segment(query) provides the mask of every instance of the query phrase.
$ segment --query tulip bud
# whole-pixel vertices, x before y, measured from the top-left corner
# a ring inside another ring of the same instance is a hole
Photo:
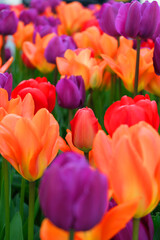
[[[25,25],[30,24],[28,23],[33,22],[34,24],[35,18],[36,20],[38,14],[36,9],[25,9],[21,11],[19,18],[20,21],[24,22]]]
[[[94,114],[94,113],[91,108],[86,107],[86,108],[79,109],[76,113],[73,119],[70,123],[71,124],[72,138],[73,144],[78,148],[84,151],[88,152],[92,148],[93,140],[95,136],[99,129],[99,124],[97,119]]]
[[[42,178],[40,185],[39,192],[40,204],[43,212],[46,217],[54,224],[58,227],[68,231],[72,229],[76,231],[84,231],[88,230],[94,226],[100,221],[104,214],[107,206],[107,181],[106,177],[97,170],[93,170],[83,156],[79,154],[71,152],[66,152],[61,154],[55,159],[51,165],[45,172]]]
[[[66,108],[72,109],[80,107],[82,107],[84,103],[85,99],[85,87],[83,78],[80,76],[73,76],[73,75],[69,77],[65,77],[59,80],[56,86],[57,97],[58,103],[61,107]]]
[[[5,36],[6,35],[12,35],[16,32],[18,24],[18,18],[17,18],[15,13],[13,11],[6,9],[4,9],[0,11],[0,34]]]

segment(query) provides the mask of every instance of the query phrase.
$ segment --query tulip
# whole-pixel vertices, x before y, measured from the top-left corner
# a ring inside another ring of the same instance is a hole
[[[160,62],[159,64],[160,60],[160,37],[157,37],[155,41],[154,51],[153,56],[153,60],[154,70],[157,75],[160,75]]]
[[[10,6],[7,4],[0,4],[0,11],[3,10],[7,9],[10,10]]]
[[[91,169],[87,161],[82,155],[71,152],[67,152],[60,155],[56,158],[51,166],[45,171],[44,175],[40,184],[39,193],[40,204],[43,212],[46,217],[53,223],[58,227],[68,231],[72,229],[76,231],[84,231],[88,230],[97,224],[102,218],[105,212],[107,205],[107,180],[105,176],[96,170]],[[65,198],[65,204],[63,203]]]
[[[35,79],[31,79],[22,81],[12,92],[12,98],[16,98],[19,95],[23,100],[27,93],[30,93],[32,96],[34,100],[35,104],[35,112],[36,112],[41,108],[47,108],[51,113],[54,108],[55,104],[56,96],[55,86],[48,82],[46,78],[44,77],[42,78],[38,77]]]
[[[116,18],[116,22],[115,25],[118,32],[122,35],[126,37],[129,37],[134,38],[139,37],[143,39],[152,38],[153,35],[157,27],[158,22],[159,18],[159,8],[158,4],[155,0],[151,3],[150,4],[147,0],[142,4],[141,4],[137,1],[133,1],[130,3],[124,4],[120,7]],[[137,19],[134,22],[133,19]],[[150,18],[147,17],[150,16]]]
[[[95,136],[99,129],[99,124],[97,119],[94,114],[94,113],[91,108],[86,107],[86,108],[79,109],[76,113],[74,117],[70,123],[71,127],[73,144],[78,148],[82,150],[87,152],[92,148],[93,140]]]
[[[38,14],[36,9],[24,9],[26,10],[22,10],[19,16],[19,20],[21,21],[26,25],[32,22],[34,23],[35,19],[36,19]]]
[[[141,95],[137,95],[133,100],[132,98],[127,96],[123,96],[120,101],[117,101],[110,106],[107,110],[104,117],[104,124],[106,129],[108,133],[112,136],[115,130],[122,124],[126,124],[129,126],[131,126],[141,121],[145,121],[152,125],[158,132],[159,124],[159,117],[158,112],[157,105],[155,101],[151,101],[148,95],[143,96]]]
[[[127,125],[122,125],[116,130],[111,139],[101,130],[97,133],[94,141],[93,148],[93,155],[95,163],[99,170],[106,174],[109,178],[109,182],[113,190],[113,194],[114,198],[118,204],[137,199],[138,203],[134,218],[140,218],[150,213],[157,205],[159,201],[158,189],[158,185],[155,172],[160,161],[160,137],[156,130],[146,122],[139,122],[139,123],[129,128]]]
[[[115,23],[115,22],[118,12],[119,9],[122,4],[122,2],[114,2],[112,3],[104,3],[101,8],[100,13],[100,21],[99,19],[101,29],[107,34],[112,36],[115,37],[119,37],[120,35],[116,28]]]
[[[55,33],[56,35],[57,31],[57,27],[52,27],[51,25],[47,24],[45,25],[41,25],[35,26],[33,37],[33,43],[35,43],[35,41],[37,33],[39,33],[40,37],[42,38],[47,35],[53,33]]]
[[[49,5],[48,1],[44,0],[31,0],[30,5],[31,8],[35,8],[38,12],[39,13],[43,13],[48,6]]]
[[[0,34],[3,35],[12,35],[16,32],[18,24],[18,18],[17,18],[15,13],[13,11],[6,9],[2,10],[0,10]]]
[[[10,99],[12,90],[12,85],[13,81],[12,74],[10,74],[6,72],[7,73],[0,73],[0,88],[3,88],[7,90],[8,94],[8,98]]]
[[[40,178],[47,167],[52,161],[56,155],[58,151],[59,126],[57,122],[52,115],[45,109],[40,109],[32,118],[28,118],[16,115],[17,114],[8,114],[1,120],[0,125],[0,142],[1,140],[0,152],[5,159],[9,161],[12,166],[26,179],[31,182],[36,180]]]
[[[61,107],[66,108],[72,109],[76,108],[81,107],[84,105],[85,97],[85,87],[83,78],[80,76],[69,76],[71,77],[66,78],[68,77],[61,78],[58,82],[56,86],[57,97],[58,103]]]
[[[55,36],[49,41],[48,45],[45,50],[45,57],[49,63],[51,63],[55,64],[56,62],[56,57],[64,57],[64,54],[67,49],[72,49],[72,50],[76,49],[76,46],[72,38],[72,37],[64,35],[60,36]]]

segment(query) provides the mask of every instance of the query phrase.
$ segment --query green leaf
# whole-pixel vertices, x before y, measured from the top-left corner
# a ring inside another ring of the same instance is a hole
[[[16,239],[17,240],[23,240],[23,236],[22,225],[21,217],[19,212],[16,212],[11,222],[10,229],[10,240]]]

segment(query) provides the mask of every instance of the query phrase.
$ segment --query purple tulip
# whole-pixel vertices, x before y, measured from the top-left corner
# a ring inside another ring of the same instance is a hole
[[[49,25],[38,25],[37,27],[36,25],[34,30],[33,37],[33,43],[35,43],[36,35],[38,32],[39,34],[41,37],[41,38],[51,33],[57,33],[57,27],[53,27]]]
[[[102,218],[105,212],[107,205],[107,181],[106,177],[96,170],[92,169],[86,160],[82,155],[72,152],[66,152],[61,154],[55,159],[51,165],[45,172],[42,178],[40,185],[39,192],[40,204],[43,212],[46,217],[54,224],[58,227],[68,231],[73,228],[76,231],[84,231],[88,230],[98,224]]]
[[[45,56],[46,60],[50,63],[56,63],[56,57],[63,57],[66,50],[68,49],[72,49],[72,50],[76,49],[76,46],[74,42],[72,37],[65,35],[61,35],[63,36],[56,36],[54,37],[49,41],[48,45],[45,50]]]
[[[13,81],[12,74],[10,74],[7,72],[5,73],[0,73],[0,88],[4,88],[8,93],[8,97],[10,100],[12,89],[12,85]]]
[[[24,9],[26,10],[22,10],[20,14],[19,19],[20,21],[24,22],[25,25],[29,24],[30,22],[34,22],[37,17],[38,14],[36,9]]]
[[[73,109],[80,107],[83,107],[85,99],[85,87],[83,78],[80,76],[73,76],[73,75],[69,77],[65,77],[59,80],[56,86],[57,97],[58,105],[64,108]]]
[[[6,9],[10,10],[10,6],[7,4],[0,4],[0,11]]]
[[[3,10],[1,10],[0,13],[0,34],[3,35],[11,35],[15,33],[17,29],[18,23],[18,18],[17,18],[15,13],[14,12],[7,9]]]
[[[153,222],[150,214],[149,214],[142,218],[141,217],[139,228],[139,240],[153,240],[154,231]],[[132,236],[133,220],[129,221],[125,228],[121,230],[118,234],[113,237],[112,240],[122,240],[126,239],[128,240],[132,240]],[[112,198],[109,203],[109,210],[117,205],[115,201]]]
[[[143,39],[152,38],[158,24],[159,14],[159,7],[157,2],[155,1],[151,3],[147,1],[142,4],[135,0],[130,3],[122,4],[118,12],[115,23],[116,28],[119,33],[124,36],[134,38],[139,37]]]
[[[160,37],[157,37],[155,41],[153,56],[153,60],[154,70],[157,75],[160,75]]]
[[[49,4],[51,7],[54,12],[55,7],[56,7],[60,4],[61,0],[48,0]]]
[[[112,4],[110,3],[104,3],[101,8],[100,13],[100,18],[99,20],[100,26],[103,32],[114,37],[119,37],[120,35],[116,28],[115,24],[115,20],[118,13],[118,11],[120,7],[123,3],[121,2],[113,2]]]
[[[48,0],[31,0],[30,5],[31,8],[35,8],[38,12],[39,13],[43,13],[45,10],[49,5],[49,4]]]
[[[12,56],[10,48],[5,48],[5,63],[8,59],[9,60],[10,57]]]

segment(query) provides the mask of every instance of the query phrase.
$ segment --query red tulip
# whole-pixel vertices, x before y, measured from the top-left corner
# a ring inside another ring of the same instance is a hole
[[[104,124],[107,131],[111,136],[115,130],[122,124],[127,124],[125,125],[131,126],[141,121],[145,121],[151,125],[157,130],[158,130],[159,126],[159,117],[157,107],[157,105],[155,101],[151,101],[148,95],[143,96],[141,95],[137,95],[133,100],[132,98],[127,96],[123,96],[120,101],[118,101],[112,104],[107,110],[104,117]]]
[[[47,81],[46,77],[41,77],[43,78],[38,77],[35,79],[31,79],[22,81],[12,92],[11,96],[12,98],[16,98],[18,94],[22,99],[23,99],[27,93],[30,93],[32,96],[34,100],[35,104],[35,112],[42,108],[47,108],[51,113],[54,108],[55,104],[56,96],[55,86],[54,86],[49,82]]]
[[[98,121],[93,112],[92,109],[86,107],[86,108],[79,109],[76,113],[72,121],[70,122],[71,126],[72,136],[73,144],[78,148],[84,151],[88,151],[92,148],[93,140],[95,136],[99,129],[99,125]]]

